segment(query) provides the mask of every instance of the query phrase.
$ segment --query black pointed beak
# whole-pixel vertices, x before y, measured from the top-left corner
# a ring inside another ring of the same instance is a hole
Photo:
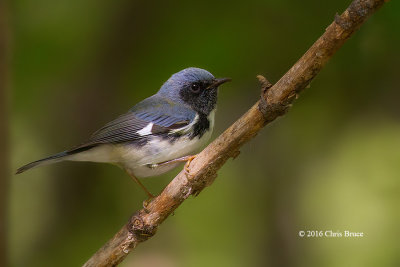
[[[231,78],[219,78],[215,79],[211,85],[206,88],[208,89],[215,88],[219,86],[224,83],[231,81]]]

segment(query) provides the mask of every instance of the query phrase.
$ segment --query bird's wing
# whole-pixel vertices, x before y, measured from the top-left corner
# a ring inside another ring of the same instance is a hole
[[[152,135],[158,135],[168,133],[169,131],[178,129],[189,125],[195,117],[196,113],[188,108],[170,102],[161,98],[148,98],[135,106],[127,113],[110,122],[96,132],[84,143],[73,149],[92,147],[100,144],[119,143],[140,141]]]

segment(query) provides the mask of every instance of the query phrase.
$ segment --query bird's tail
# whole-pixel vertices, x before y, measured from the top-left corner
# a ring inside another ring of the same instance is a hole
[[[38,167],[38,166],[50,164],[62,161],[67,159],[66,157],[77,153],[85,151],[93,147],[94,146],[83,146],[85,147],[80,147],[73,149],[61,152],[42,159],[32,162],[21,167],[17,170],[16,174],[19,174],[24,172],[32,168]]]
[[[63,160],[61,159],[70,154],[66,151],[64,151],[48,157],[29,163],[21,167],[17,170],[16,174],[19,174],[24,172],[32,168],[38,167],[39,166],[53,163],[58,162]]]

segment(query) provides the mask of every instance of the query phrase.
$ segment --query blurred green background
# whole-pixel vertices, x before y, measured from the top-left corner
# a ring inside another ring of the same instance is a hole
[[[337,12],[342,13],[351,0],[321,1],[316,0],[224,1],[144,1],[12,0],[2,4],[3,37],[8,37],[8,63],[6,67],[8,95],[1,102],[9,107],[8,114],[9,147],[10,159],[8,187],[2,187],[6,210],[8,261],[10,266],[80,266],[123,225],[134,211],[141,208],[145,195],[120,169],[110,165],[89,163],[63,163],[32,170],[19,176],[11,175],[20,165],[63,150],[83,141],[95,130],[156,91],[171,74],[190,66],[205,68],[218,77],[233,77],[233,82],[220,89],[215,136],[221,133],[256,101],[260,94],[256,74],[263,74],[272,82],[277,81],[324,31]],[[334,57],[296,102],[288,114],[270,125],[242,149],[239,157],[222,168],[214,184],[195,198],[188,199],[160,228],[156,236],[141,245],[120,266],[400,266],[400,105],[400,51],[400,2],[391,1],[365,23]],[[323,230],[364,232],[364,238],[299,238],[299,230]],[[154,193],[160,192],[179,170],[142,181]]]

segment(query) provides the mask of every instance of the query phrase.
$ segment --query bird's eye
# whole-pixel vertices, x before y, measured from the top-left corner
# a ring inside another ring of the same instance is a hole
[[[191,91],[195,93],[198,93],[200,90],[200,85],[197,83],[193,83],[191,86]]]

